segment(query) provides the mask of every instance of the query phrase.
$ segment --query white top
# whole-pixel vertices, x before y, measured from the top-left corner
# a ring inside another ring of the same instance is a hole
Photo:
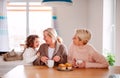
[[[52,59],[53,55],[55,49],[54,48],[50,48],[49,46],[48,51],[48,55],[49,59]]]
[[[26,48],[24,53],[23,54],[23,58],[24,64],[28,64],[32,65],[33,61],[37,58],[36,52],[37,54],[37,50],[36,50],[32,48]]]

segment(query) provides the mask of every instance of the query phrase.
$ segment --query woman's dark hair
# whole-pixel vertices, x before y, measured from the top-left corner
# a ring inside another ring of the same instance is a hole
[[[34,47],[34,42],[35,38],[39,38],[39,36],[37,35],[29,35],[26,40],[26,45],[27,49],[29,47]]]

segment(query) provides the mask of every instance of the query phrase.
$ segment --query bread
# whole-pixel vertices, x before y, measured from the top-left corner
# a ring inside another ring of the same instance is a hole
[[[68,63],[65,63],[65,64],[68,70],[69,68],[69,70],[72,69],[72,64]]]
[[[72,68],[72,64],[68,63],[64,63],[66,64],[59,64],[59,66],[58,66],[60,70],[71,70]]]
[[[59,69],[62,70],[66,70],[66,66],[63,64],[59,64]]]

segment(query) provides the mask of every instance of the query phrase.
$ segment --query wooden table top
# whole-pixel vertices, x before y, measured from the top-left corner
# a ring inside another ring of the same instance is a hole
[[[85,69],[73,69],[73,71],[58,71],[56,67],[52,68],[49,68],[45,66],[30,66],[20,65],[14,68],[3,76],[2,78],[107,78],[110,76],[108,75],[115,74],[120,74],[120,66],[109,67],[108,69],[89,69],[91,68]]]

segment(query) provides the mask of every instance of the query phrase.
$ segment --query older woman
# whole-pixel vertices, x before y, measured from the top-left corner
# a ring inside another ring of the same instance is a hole
[[[44,39],[46,43],[43,43],[40,47],[38,51],[39,53],[40,51],[40,57],[34,62],[35,66],[36,64],[41,65],[45,65],[45,63],[46,63],[48,59],[50,59],[54,60],[56,66],[57,65],[61,63],[66,63],[67,61],[67,52],[66,47],[61,43],[61,39],[62,38],[58,37],[56,30],[55,32],[55,29],[51,28],[48,28],[43,31]]]
[[[68,62],[73,64],[74,67],[81,68],[108,68],[109,65],[107,61],[104,56],[100,54],[96,51],[92,45],[88,44],[89,41],[91,37],[91,34],[88,30],[84,29],[77,29],[75,32],[73,39],[73,43],[70,45],[68,53]]]

